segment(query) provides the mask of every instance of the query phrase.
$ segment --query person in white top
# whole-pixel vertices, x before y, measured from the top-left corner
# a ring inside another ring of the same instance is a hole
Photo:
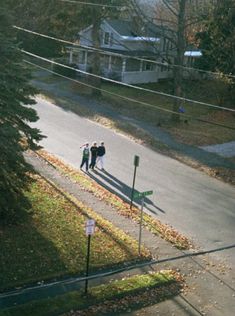
[[[98,146],[97,158],[96,162],[96,166],[98,166],[99,163],[102,171],[103,169],[104,171],[104,157],[106,153],[106,149],[105,148],[103,140],[100,144],[99,148]]]

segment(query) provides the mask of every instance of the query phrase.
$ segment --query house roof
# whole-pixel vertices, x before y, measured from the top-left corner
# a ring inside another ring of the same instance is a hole
[[[105,20],[114,30],[122,36],[135,37],[142,37],[144,36],[152,38],[155,37],[159,37],[163,32],[163,27],[150,22],[145,23],[145,24],[140,26],[139,23],[134,20],[116,20],[108,19],[106,20]],[[165,26],[164,29],[164,33],[167,29],[168,32],[168,30]]]
[[[148,22],[143,25],[140,25],[138,21],[136,19],[130,20],[105,19],[107,20],[103,20],[103,22],[108,24],[111,28],[123,38],[123,40],[132,41],[146,41],[155,42],[160,40],[160,37],[168,35],[173,32],[164,26],[153,24],[155,23]],[[77,34],[81,35],[92,27],[92,25],[91,25],[81,31]]]
[[[152,57],[156,58],[156,53],[149,51],[138,50],[122,51],[120,54],[120,50],[110,49],[103,49],[108,53],[122,56],[127,55],[125,56],[142,57]]]
[[[106,20],[107,23],[118,33],[122,36],[137,36],[136,31],[135,33],[133,25],[130,21],[120,20]]]
[[[104,55],[106,54],[116,56],[121,56],[119,57],[125,56],[140,57],[144,58],[147,57],[156,59],[156,53],[148,51],[137,50],[123,51],[120,52],[120,50],[108,48],[103,48],[102,51]],[[68,49],[72,49],[74,51],[82,51],[87,50],[92,52],[94,50],[92,49],[88,50],[90,49],[87,47],[81,47],[67,46]]]
[[[188,49],[186,52],[185,50],[184,56],[189,57],[201,57],[202,56],[202,52],[198,50],[193,50],[195,51],[191,50],[189,51]]]

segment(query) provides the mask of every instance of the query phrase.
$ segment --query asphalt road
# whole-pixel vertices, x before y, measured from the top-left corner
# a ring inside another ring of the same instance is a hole
[[[39,99],[35,107],[41,120],[32,125],[38,127],[46,137],[41,143],[47,151],[61,158],[78,169],[81,161],[81,154],[80,145],[87,141],[91,143],[95,141],[100,142],[102,139],[105,143],[107,152],[105,166],[107,173],[100,172],[91,174],[96,180],[125,198],[130,198],[134,169],[133,162],[135,154],[140,157],[140,164],[137,170],[136,183],[136,190],[141,191],[153,190],[155,194],[146,199],[146,206],[145,210],[162,221],[171,225],[179,231],[190,238],[203,249],[212,249],[235,244],[235,189],[231,186],[208,176],[175,160],[159,154],[144,146],[138,144],[128,138],[89,120],[78,116],[72,112],[64,110],[44,100]],[[226,253],[226,260],[235,268],[235,247]],[[219,254],[224,258],[223,253]]]

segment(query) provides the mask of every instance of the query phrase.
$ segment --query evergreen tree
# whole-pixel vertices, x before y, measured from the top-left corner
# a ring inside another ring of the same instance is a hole
[[[26,162],[22,153],[28,148],[37,148],[36,142],[42,138],[38,129],[29,127],[28,123],[37,121],[38,118],[36,112],[30,107],[25,106],[36,103],[32,98],[36,91],[29,85],[30,73],[22,61],[22,55],[15,42],[16,38],[9,13],[1,3],[0,8],[0,149],[0,224],[14,222],[25,208],[29,205],[23,193],[27,186],[29,178],[28,171],[32,169]]]
[[[206,24],[203,32],[198,33],[197,37],[200,43],[200,47],[203,51],[203,56],[204,57],[200,58],[198,66],[208,70],[216,71],[220,71],[226,73],[230,73],[235,74],[235,62],[234,64],[235,56],[235,0],[229,0],[225,1],[217,1],[217,5],[215,5],[214,9],[211,15]]]
[[[215,1],[215,5],[208,19],[203,32],[198,33],[197,36],[198,41],[203,54],[202,58],[199,59],[196,67],[220,73],[220,76],[216,78],[217,88],[216,90],[219,96],[220,104],[226,99],[231,101],[234,105],[235,93],[235,82],[234,78],[229,78],[222,74],[235,74],[235,4],[235,0],[228,0],[226,1]],[[224,86],[226,90],[220,88]]]

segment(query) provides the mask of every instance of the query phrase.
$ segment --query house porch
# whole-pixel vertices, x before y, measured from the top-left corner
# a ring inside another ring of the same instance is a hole
[[[167,67],[162,67],[150,62],[136,59],[130,57],[120,56],[110,54],[110,51],[101,55],[101,61],[100,59],[101,67],[101,76],[129,84],[136,84],[156,82],[160,79],[169,77],[169,72]],[[78,49],[80,50],[69,50],[69,64],[76,64],[80,70],[88,72],[92,71],[91,70],[92,60],[94,57],[94,52],[86,50]]]

